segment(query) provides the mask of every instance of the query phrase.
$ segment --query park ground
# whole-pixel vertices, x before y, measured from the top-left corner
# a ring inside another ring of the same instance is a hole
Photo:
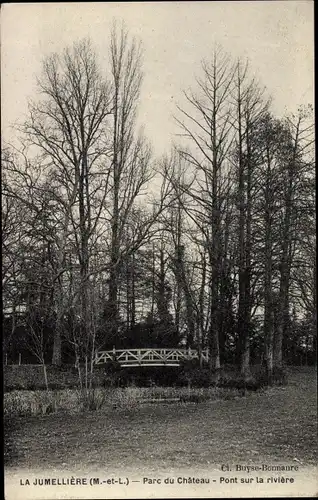
[[[190,469],[192,474],[204,470],[220,470],[221,464],[293,464],[303,468],[314,467],[317,463],[317,413],[316,370],[311,368],[291,370],[288,386],[275,387],[237,399],[210,401],[199,403],[141,405],[137,408],[129,409],[122,408],[72,415],[56,414],[12,420],[6,431],[6,474],[15,474],[22,470],[69,471],[90,471],[102,469],[106,471],[135,471],[140,477]]]

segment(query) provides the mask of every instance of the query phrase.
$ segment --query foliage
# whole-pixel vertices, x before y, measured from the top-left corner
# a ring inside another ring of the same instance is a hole
[[[4,390],[5,392],[17,390],[45,390],[46,386],[43,379],[43,370],[41,365],[30,365],[9,365],[4,367]],[[50,390],[56,389],[73,388],[78,388],[78,369],[73,366],[65,365],[58,367],[48,365],[47,369],[48,385]],[[93,387],[100,386],[104,383],[104,376],[103,369],[95,366],[93,382]]]
[[[200,365],[198,360],[190,360],[192,361],[187,361],[182,364],[181,367],[180,373],[178,377],[178,384],[188,385],[192,387],[210,387],[212,380],[211,375],[211,371],[207,364]]]
[[[116,409],[137,407],[143,404],[150,403],[158,401],[162,402],[171,400],[175,403],[179,402],[184,403],[189,402],[200,403],[208,400],[225,399],[229,399],[229,392],[214,388],[162,387],[158,386],[146,387],[137,387],[133,385],[128,387],[110,388],[96,388],[85,391],[80,391],[77,389],[69,389],[49,391],[13,391],[5,394],[4,401],[4,415],[6,418],[34,416],[44,416],[53,413],[76,413],[100,411],[104,409]],[[237,395],[236,388],[231,393],[233,398]]]
[[[77,393],[77,400],[80,407],[83,411],[93,411],[100,410],[104,406],[107,399],[107,392],[95,389],[96,388],[91,388],[91,389],[79,391]]]
[[[114,346],[118,349],[133,348],[145,348],[149,347],[158,348],[163,348],[176,347],[181,340],[175,325],[171,320],[167,321],[162,321],[149,318],[146,321],[138,323],[128,329],[123,327],[116,335],[108,335],[107,341],[103,344],[105,349],[111,350]]]

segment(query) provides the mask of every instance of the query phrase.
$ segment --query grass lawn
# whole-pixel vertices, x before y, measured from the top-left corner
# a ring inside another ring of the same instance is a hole
[[[115,470],[133,468],[139,472],[172,470],[181,468],[194,470],[219,467],[220,464],[248,463],[298,463],[304,466],[316,464],[316,373],[313,369],[293,370],[289,378],[289,386],[277,387],[234,400],[209,401],[197,404],[165,404],[142,405],[136,409],[114,409],[77,415],[53,414],[42,417],[29,417],[12,420],[5,429],[5,460],[7,469],[47,469],[89,470],[99,467]]]

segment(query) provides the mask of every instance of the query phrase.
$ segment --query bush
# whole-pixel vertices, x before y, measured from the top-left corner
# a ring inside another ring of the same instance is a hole
[[[103,375],[102,386],[105,388],[114,387],[119,385],[121,371],[121,367],[120,363],[114,360],[113,361],[109,361],[103,365],[102,366],[102,371]]]
[[[285,368],[279,369],[274,369],[271,382],[266,369],[263,365],[256,365],[251,368],[251,376],[246,379],[237,371],[228,373],[222,370],[217,381],[217,386],[219,387],[239,390],[241,394],[245,394],[246,391],[256,391],[261,390],[271,385],[282,385],[288,382]]]
[[[177,367],[156,367],[152,366],[146,367],[131,367],[123,368],[113,365],[113,369],[110,365],[105,371],[104,387],[127,387],[131,386],[144,387],[151,387],[155,385],[166,386],[175,386],[178,378],[179,368]]]
[[[146,389],[137,387],[126,387],[124,388],[119,388],[114,391],[112,395],[111,403],[113,408],[120,408],[131,409],[138,406],[139,402],[144,396]]]
[[[285,367],[284,366],[280,368],[274,366],[272,378],[273,379],[273,383],[277,385],[286,385],[288,380],[287,375],[287,371]]]
[[[18,417],[31,415],[35,416],[40,415],[47,415],[57,411],[57,400],[55,392],[39,391],[13,391],[6,395],[5,394],[4,403],[4,416],[20,416]]]
[[[264,387],[272,385],[287,385],[287,372],[284,366],[280,368],[274,366],[272,375],[271,380],[266,367],[261,365],[255,365],[252,369],[253,374],[258,383],[260,387]]]
[[[46,390],[46,388],[43,373],[43,369],[41,365],[8,365],[4,367],[4,391],[7,392],[14,390]],[[70,365],[63,365],[59,367],[47,365],[47,373],[49,389],[54,390],[78,387],[79,383],[78,376],[78,369]],[[93,382],[94,387],[102,386],[105,378],[103,365],[94,367]],[[84,374],[84,366],[82,366],[82,374]]]
[[[29,402],[23,396],[23,391],[13,391],[9,394],[5,395],[4,400],[4,405],[3,410],[4,418],[8,417],[19,416],[26,416],[31,414],[30,406]]]
[[[218,387],[228,389],[236,389],[241,395],[245,395],[246,391],[256,391],[262,389],[264,386],[264,382],[260,375],[259,377],[252,375],[248,378],[246,378],[241,374],[237,372],[236,374],[230,374],[222,373],[219,378],[217,385]]]
[[[85,411],[99,411],[105,407],[109,409],[133,409],[144,403],[153,403],[157,401],[178,401],[182,403],[200,403],[208,400],[233,399],[239,395],[239,391],[235,388],[199,387],[160,387],[154,386],[150,388],[144,387],[131,387],[121,388],[99,388],[80,391],[71,389],[56,391],[13,391],[4,395],[4,416],[8,421],[14,417],[43,416],[55,412],[77,413]]]
[[[78,391],[77,395],[78,397],[78,401],[80,408],[84,411],[93,411],[100,410],[104,405],[107,399],[107,391],[99,390],[92,388],[90,389],[83,389],[82,391]]]
[[[198,404],[198,403],[206,401],[210,399],[211,398],[207,395],[199,394],[190,394],[188,395],[184,395],[180,397],[180,401],[184,403],[191,402]]]
[[[265,366],[259,365],[255,365],[252,369],[253,378],[256,380],[259,385],[259,387],[266,387],[271,384],[270,383],[267,370]]]
[[[199,360],[195,359],[194,360],[186,361],[181,364],[180,372],[178,378],[178,385],[189,385],[195,387],[208,387],[212,385],[212,381],[211,372],[206,362],[200,367]]]
[[[111,375],[116,374],[121,371],[121,366],[119,362],[115,360],[111,360],[113,361],[108,361],[104,366],[104,373],[107,375]]]

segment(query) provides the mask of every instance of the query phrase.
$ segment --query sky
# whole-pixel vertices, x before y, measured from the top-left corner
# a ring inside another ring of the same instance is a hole
[[[144,51],[144,77],[139,115],[139,123],[144,125],[145,133],[153,144],[155,152],[159,154],[169,150],[171,139],[175,139],[178,129],[173,117],[177,103],[182,105],[182,91],[195,86],[195,76],[200,76],[200,66],[202,59],[209,59],[216,42],[234,57],[249,58],[251,70],[273,98],[273,110],[279,116],[295,111],[301,104],[313,103],[314,67],[314,26],[313,1],[301,0],[265,1],[217,1],[203,2],[197,1],[167,2],[49,3],[1,4],[1,55],[2,137],[9,142],[15,136],[11,125],[26,115],[28,98],[35,98],[36,78],[40,71],[42,58],[53,52],[58,52],[79,39],[87,37],[91,39],[102,64],[108,61],[109,31],[114,20],[124,21],[130,33],[142,40]]]

